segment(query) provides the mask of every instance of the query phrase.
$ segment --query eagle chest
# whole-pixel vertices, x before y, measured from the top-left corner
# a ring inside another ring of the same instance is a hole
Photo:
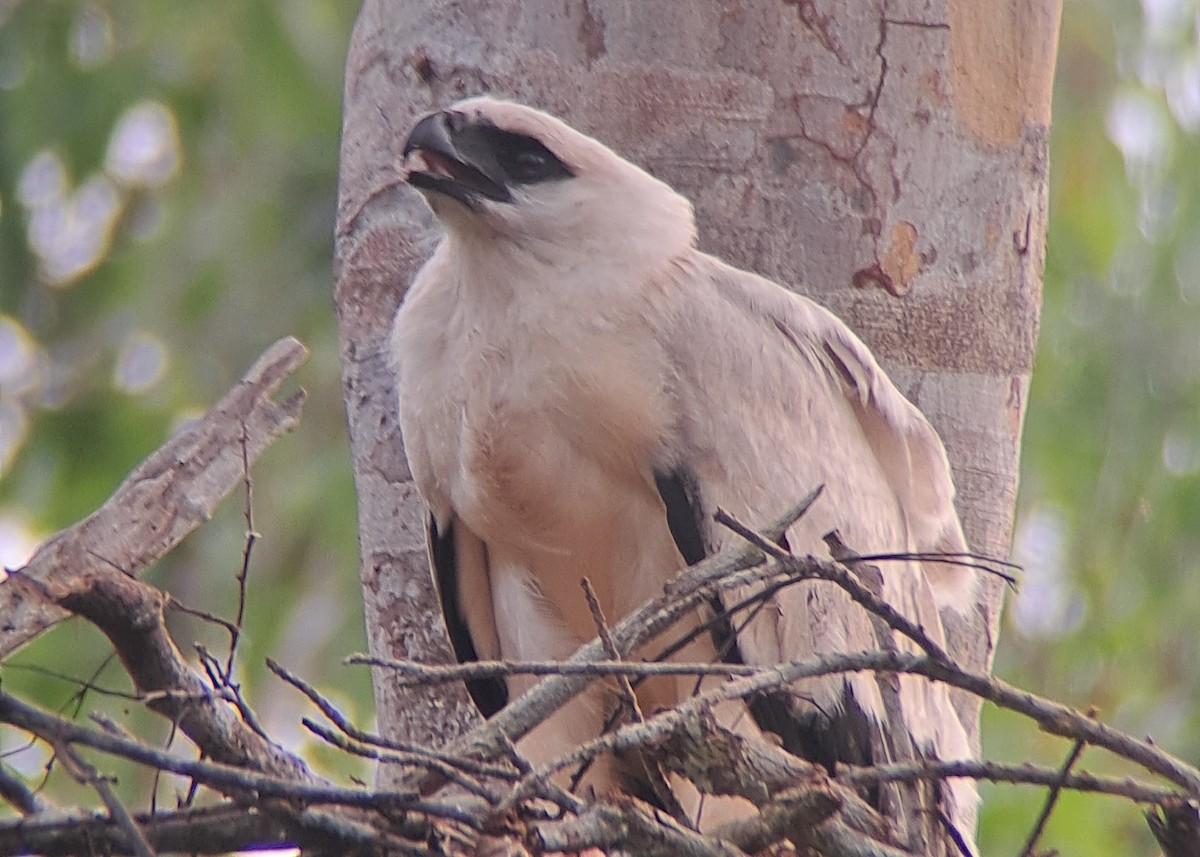
[[[437,469],[449,492],[451,505],[483,534],[490,531],[505,539],[521,535],[544,542],[544,535],[574,524],[619,484],[652,479],[652,459],[670,421],[660,383],[632,349],[585,334],[572,337],[527,334],[500,344],[463,349],[466,359],[459,363],[445,401],[454,413],[447,416],[456,429],[431,440],[443,446]]]

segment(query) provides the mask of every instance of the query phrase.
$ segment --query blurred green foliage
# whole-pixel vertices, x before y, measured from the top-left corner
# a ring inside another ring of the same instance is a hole
[[[340,0],[221,0],[197,4],[135,0],[0,0],[0,560],[12,566],[32,539],[47,535],[96,509],[126,473],[182,423],[215,402],[271,342],[292,333],[314,352],[295,380],[309,392],[301,426],[270,449],[254,471],[254,527],[263,536],[253,550],[239,680],[272,732],[294,746],[317,752],[297,722],[307,703],[263,670],[267,654],[323,687],[360,723],[371,724],[370,686],[366,670],[340,666],[342,656],[366,648],[357,580],[355,509],[332,313],[331,254],[340,134],[340,95],[346,49],[357,6]],[[247,529],[237,495],[151,574],[189,606],[231,618],[236,612],[238,572]],[[51,707],[67,703],[74,685],[21,667],[35,663],[83,678],[105,665],[108,647],[89,629],[71,622],[26,649],[0,672],[5,689],[25,691]],[[81,711],[112,710],[119,721],[166,741],[168,725],[124,711],[138,706],[90,694]],[[174,616],[181,645],[200,640],[218,654],[228,650],[225,632],[195,620]],[[97,683],[128,691],[119,664],[107,664]],[[124,784],[145,801],[146,783],[117,765]],[[36,775],[42,757],[25,753],[9,761]],[[22,744],[16,734],[0,727],[0,753]],[[69,789],[65,776],[54,776],[54,788]]]
[[[195,5],[141,0],[0,0],[0,560],[15,564],[16,550],[95,509],[125,473],[181,423],[213,402],[272,340],[295,333],[315,352],[299,378],[310,394],[300,429],[277,443],[255,470],[255,528],[264,535],[253,556],[240,678],[272,731],[331,765],[335,761],[296,731],[303,702],[262,672],[268,653],[328,690],[361,724],[371,717],[367,675],[337,666],[342,654],[363,648],[351,479],[343,423],[331,305],[330,268],[343,64],[355,7],[336,0],[217,0]],[[1191,0],[1066,0],[1052,134],[1051,225],[1042,336],[1027,420],[1016,555],[1028,568],[1022,594],[1010,605],[996,669],[1009,680],[1083,708],[1095,704],[1104,719],[1200,763],[1200,586],[1200,380],[1200,12]],[[154,571],[153,578],[191,605],[232,616],[245,527],[239,500],[234,500]],[[20,666],[38,663],[126,690],[120,667],[105,663],[105,646],[88,627],[69,623],[31,646],[0,673],[4,684],[52,705],[69,705],[74,685]],[[1043,843],[1070,855],[1156,854],[1138,812],[1112,799],[1070,795],[1053,817]],[[1038,790],[989,785],[981,831],[983,854],[1018,853],[1044,796]],[[1009,714],[986,711],[985,748],[991,758],[1056,764],[1070,748]],[[81,710],[109,707],[134,729],[166,740],[166,729],[128,702],[91,694]],[[178,635],[223,652],[223,636],[194,620],[179,620]],[[1080,765],[1112,773],[1126,770],[1092,750]],[[19,745],[18,735],[0,730],[0,753]],[[68,801],[74,787],[57,776],[53,787]]]
[[[1104,721],[1155,741],[1193,764],[1200,763],[1200,490],[1200,137],[1200,6],[1193,0],[1066,0],[1059,56],[1051,144],[1051,218],[1041,334],[1025,430],[1015,555],[1027,567],[1022,592],[1008,607],[996,669],[1004,678],[1083,709],[1094,705]],[[1055,812],[1042,843],[1067,855],[1151,855],[1159,853],[1139,814],[1113,799],[1073,796]],[[984,853],[1017,854],[1043,797],[1036,790],[987,787],[981,839]],[[1066,742],[1039,734],[1012,716],[985,709],[985,753],[998,758],[1058,764],[1071,750]],[[1114,773],[1129,771],[1091,750],[1079,766]]]

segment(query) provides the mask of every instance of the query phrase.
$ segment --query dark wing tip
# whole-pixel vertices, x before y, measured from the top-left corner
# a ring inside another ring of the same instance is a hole
[[[656,470],[654,477],[657,490],[665,505],[669,529],[679,551],[686,563],[690,566],[703,560],[707,553],[701,529],[701,508],[696,496],[694,481],[680,469],[664,472]]]
[[[457,662],[462,663],[478,661],[478,654],[459,605],[456,549],[452,522],[444,533],[440,533],[435,520],[430,516],[428,533],[431,559],[440,597],[445,622]],[[508,700],[507,688],[502,679],[493,677],[466,681],[467,690],[484,717],[490,717],[504,707]]]

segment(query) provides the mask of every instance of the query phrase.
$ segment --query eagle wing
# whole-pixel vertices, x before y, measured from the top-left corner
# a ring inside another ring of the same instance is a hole
[[[715,552],[738,538],[712,521],[718,506],[754,528],[767,524],[820,484],[825,490],[813,508],[786,533],[787,546],[796,554],[828,555],[822,536],[835,528],[849,547],[862,555],[966,551],[953,501],[954,491],[944,447],[928,421],[896,388],[860,340],[839,319],[810,300],[698,252],[677,262],[664,288],[653,292],[659,301],[657,338],[666,346],[669,388],[677,414],[676,435],[658,466],[660,483],[686,485],[688,491],[660,491],[670,520],[696,520],[707,553]],[[867,672],[798,682],[784,696],[757,702],[755,713],[762,724],[779,732],[791,750],[826,764],[879,762],[928,753],[945,760],[972,756],[966,731],[944,687],[910,675],[887,681]],[[814,580],[786,587],[757,609],[748,609],[731,616],[740,658],[749,664],[765,664],[835,652],[914,647],[879,623],[833,584]],[[939,611],[967,613],[977,598],[971,572],[953,564],[913,560],[880,562],[872,574],[879,595],[939,642],[945,640]],[[957,819],[965,829],[973,829],[974,789],[962,781]],[[727,607],[755,594],[748,590],[726,596]]]
[[[486,545],[454,515],[448,515],[442,525],[432,513],[428,521],[427,542],[430,565],[437,583],[446,626],[458,663],[467,663],[483,659],[499,659],[500,653],[490,590]],[[507,688],[500,678],[469,679],[466,684],[471,697],[485,717],[491,717],[508,702]],[[472,593],[473,597],[464,598],[462,593]]]

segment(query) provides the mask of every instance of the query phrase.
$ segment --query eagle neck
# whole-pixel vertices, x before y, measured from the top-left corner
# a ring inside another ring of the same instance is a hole
[[[449,232],[442,249],[456,270],[465,295],[499,308],[509,303],[538,297],[573,301],[585,296],[590,300],[614,289],[634,289],[661,276],[693,251],[694,232],[691,228],[655,229],[634,220],[627,228],[606,231],[599,235],[583,232],[573,242],[526,236],[516,238],[499,233]]]

